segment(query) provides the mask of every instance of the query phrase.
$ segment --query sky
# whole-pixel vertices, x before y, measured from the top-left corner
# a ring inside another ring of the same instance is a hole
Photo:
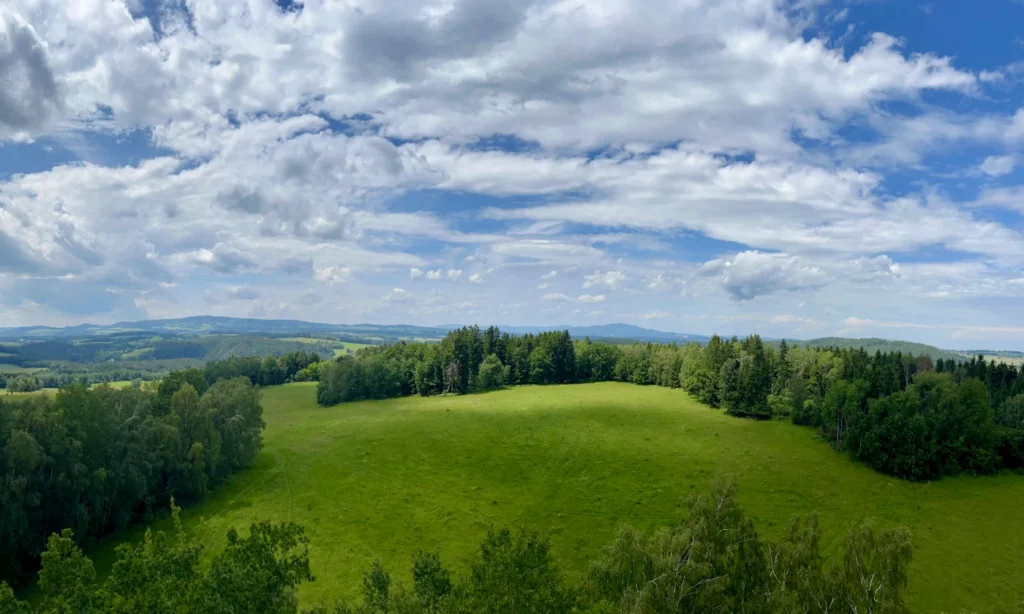
[[[624,322],[675,332],[805,338],[832,336],[900,338],[960,349],[1024,349],[1024,34],[1024,2],[752,0],[4,0],[0,10],[0,326],[92,324],[205,314],[347,323],[578,325]]]

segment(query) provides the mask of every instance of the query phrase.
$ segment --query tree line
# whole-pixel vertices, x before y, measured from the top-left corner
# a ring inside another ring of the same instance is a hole
[[[793,520],[784,538],[775,541],[762,538],[737,504],[734,486],[719,480],[707,496],[690,495],[687,514],[676,525],[648,533],[624,526],[577,583],[569,580],[558,567],[547,540],[531,530],[491,529],[468,563],[468,574],[452,573],[435,553],[418,552],[412,557],[411,586],[396,578],[377,560],[363,573],[361,601],[315,605],[303,614],[598,614],[658,612],[746,612],[751,614],[854,613],[900,614],[907,611],[904,597],[912,551],[908,529],[879,529],[867,521],[850,530],[830,561],[821,554],[822,535],[816,516]],[[119,545],[110,575],[100,583],[91,562],[75,544],[70,531],[50,535],[38,577],[44,598],[35,608],[16,600],[8,585],[0,583],[0,613],[151,613],[298,614],[297,587],[314,579],[309,560],[309,540],[301,526],[290,523],[254,523],[245,537],[230,529],[226,547],[208,566],[199,564],[203,546],[186,538],[172,506],[177,536],[147,533],[141,545]]]
[[[263,424],[259,390],[246,378],[221,379],[210,385],[199,371],[174,372],[157,385],[116,389],[106,386],[90,389],[76,383],[59,390],[55,396],[43,395],[14,400],[0,399],[0,548],[0,578],[16,583],[25,580],[37,566],[49,535],[69,528],[76,540],[96,538],[150,517],[153,510],[165,510],[172,496],[183,502],[197,500],[235,472],[251,465],[261,450]]]
[[[700,401],[733,415],[761,419],[784,419],[815,428],[836,447],[879,470],[905,479],[924,480],[965,472],[973,474],[1024,468],[1024,378],[1015,366],[975,358],[960,362],[894,352],[869,354],[860,348],[798,348],[783,341],[776,346],[754,335],[742,339],[713,336],[706,345],[644,344],[620,345],[572,339],[567,331],[514,336],[492,327],[483,329],[473,326],[452,331],[439,343],[402,343],[373,347],[321,365],[317,401],[324,406],[357,400],[493,390],[509,385],[615,381],[683,388]]]

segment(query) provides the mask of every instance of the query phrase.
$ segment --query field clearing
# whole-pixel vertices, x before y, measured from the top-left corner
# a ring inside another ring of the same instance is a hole
[[[1006,356],[999,356],[987,355],[983,357],[989,361],[1001,362],[1010,365],[1019,366],[1024,365],[1024,357]]]
[[[91,388],[95,388],[105,384],[113,388],[118,389],[124,388],[131,387],[133,382],[130,380],[121,380],[119,381],[114,381],[97,384],[92,385]]]
[[[43,388],[39,390],[30,392],[16,392],[12,393],[5,390],[0,396],[0,398],[5,398],[9,399],[23,397],[46,394],[53,396],[57,394],[58,388]]]
[[[577,578],[623,522],[646,528],[674,523],[683,512],[682,499],[691,492],[705,492],[717,474],[736,477],[741,504],[763,534],[780,537],[792,515],[819,512],[827,551],[856,520],[871,516],[884,525],[905,524],[912,529],[915,548],[908,593],[915,612],[996,612],[1016,606],[1024,597],[1024,528],[1016,521],[1024,504],[1024,476],[948,479],[928,484],[911,484],[887,477],[854,462],[816,439],[812,430],[781,423],[735,419],[701,405],[680,391],[615,383],[568,386],[523,387],[501,392],[458,397],[408,398],[320,408],[314,404],[315,384],[294,384],[264,389],[265,451],[252,469],[232,479],[205,502],[182,512],[185,525],[213,550],[223,548],[226,529],[263,519],[289,520],[304,524],[312,539],[311,560],[315,580],[299,592],[303,605],[359,591],[361,572],[377,557],[408,582],[410,558],[418,548],[439,550],[446,564],[461,570],[490,525],[534,525],[551,537],[553,553],[563,570]],[[89,552],[102,570],[110,566],[115,539]]]
[[[120,359],[125,360],[139,358],[153,351],[153,347],[142,347],[122,354]]]
[[[340,342],[342,347],[334,349],[334,356],[336,357],[344,355],[353,354],[359,350],[367,347],[371,347],[371,344],[366,344],[350,342]]]
[[[35,373],[36,372],[45,370],[45,368],[39,367],[28,368],[13,364],[0,362],[0,373],[17,374]]]

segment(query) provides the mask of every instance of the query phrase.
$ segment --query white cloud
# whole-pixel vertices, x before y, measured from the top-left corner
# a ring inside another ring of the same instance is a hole
[[[597,271],[594,274],[586,275],[584,280],[583,287],[586,288],[603,286],[613,290],[618,289],[624,286],[628,279],[626,273],[622,271],[609,271],[605,272]]]
[[[665,289],[669,283],[667,279],[663,273],[658,273],[656,277],[646,285],[649,290],[658,291]]]
[[[316,280],[321,282],[330,284],[343,283],[347,282],[351,274],[351,269],[348,267],[331,266],[317,269],[314,275]]]
[[[773,313],[789,313],[813,290],[807,317],[841,306],[885,322],[894,306],[926,306],[960,318],[952,303],[963,298],[1018,297],[1024,238],[1013,219],[980,206],[1024,211],[1021,187],[996,184],[1016,170],[1016,156],[1024,142],[1024,111],[996,111],[978,100],[1006,100],[1023,70],[1013,64],[987,67],[974,75],[940,54],[903,48],[898,32],[866,36],[852,14],[817,2],[530,2],[366,3],[308,2],[287,14],[270,1],[166,3],[144,16],[119,1],[12,0],[0,9],[1,138],[12,162],[0,185],[0,302],[6,319],[41,318],[49,322],[98,321],[219,310],[232,289],[259,279],[258,315],[346,320],[359,316],[436,323],[463,305],[524,304],[508,311],[544,321],[531,286],[578,304],[619,291],[644,304],[630,315],[678,310],[677,284],[692,311],[741,310],[726,298],[760,298]],[[466,263],[469,282],[480,282],[500,266],[501,282],[465,288],[423,311],[391,306],[404,280],[462,280],[462,270],[427,267]],[[906,190],[891,190],[890,175],[906,166],[921,179]],[[436,204],[454,191],[467,196],[465,212]],[[993,302],[983,304],[989,319],[1017,317]],[[707,245],[721,255],[702,266],[691,263]],[[833,40],[821,35],[845,20],[853,29]],[[955,202],[947,195],[980,189],[975,203]],[[486,196],[493,209],[473,211],[474,196]],[[78,160],[36,172],[37,161]],[[773,326],[803,326],[794,319]]]
[[[260,297],[261,295],[260,291],[250,286],[233,286],[228,289],[227,293],[228,297],[235,299],[252,300]]]
[[[1013,171],[1015,163],[1014,157],[1010,156],[989,156],[980,164],[979,169],[981,172],[989,176],[996,177],[1002,176],[1008,174]]]
[[[606,300],[606,295],[580,295],[577,299],[578,302],[583,303],[600,303]]]
[[[389,291],[382,299],[383,300],[389,302],[409,302],[414,300],[413,296],[408,292],[402,288],[396,287]]]
[[[46,42],[40,38],[34,27],[17,14],[4,7],[0,7],[0,83],[5,84],[0,90],[0,139],[27,140],[50,127],[62,112],[64,105],[62,92],[51,66]]]
[[[192,264],[205,266],[219,273],[226,274],[233,274],[241,272],[254,270],[258,267],[256,261],[239,250],[218,242],[212,249],[203,248],[190,252],[182,254],[174,260],[178,262],[187,262]]]
[[[756,251],[748,251],[737,254],[729,260],[725,258],[708,261],[700,269],[700,274],[718,279],[729,294],[737,300],[749,300],[758,296],[783,291],[794,291],[818,288],[824,286],[828,280],[823,271],[816,267],[805,266],[796,258],[782,254],[768,254]]]
[[[564,293],[550,293],[542,296],[541,299],[543,301],[547,301],[566,302],[572,299]]]

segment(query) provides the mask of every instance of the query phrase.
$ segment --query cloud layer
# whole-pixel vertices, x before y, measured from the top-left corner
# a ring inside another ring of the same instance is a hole
[[[758,331],[773,335],[898,334],[946,345],[1024,345],[1024,334],[989,331],[1014,327],[1014,301],[1024,298],[1024,182],[1019,163],[1024,136],[1019,67],[1009,54],[960,63],[945,53],[911,46],[913,27],[954,28],[955,23],[865,23],[856,6],[792,0],[693,1],[467,0],[344,3],[313,0],[286,9],[271,0],[210,0],[202,2],[13,0],[0,13],[0,306],[4,325],[69,323],[212,313],[354,322],[557,324],[622,320],[693,333]],[[927,19],[943,19],[940,6]]]

